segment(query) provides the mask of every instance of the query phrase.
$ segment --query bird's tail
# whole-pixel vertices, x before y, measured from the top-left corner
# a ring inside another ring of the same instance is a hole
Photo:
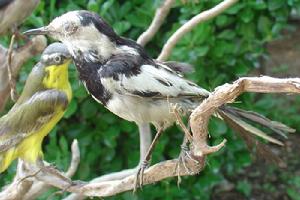
[[[261,142],[254,137],[257,136],[266,140],[272,143],[283,146],[283,142],[275,138],[268,135],[261,130],[257,128],[250,124],[252,122],[260,125],[271,130],[276,133],[281,137],[285,139],[287,138],[286,133],[296,132],[295,130],[279,122],[273,121],[257,113],[251,111],[247,111],[240,109],[228,106],[223,106],[219,108],[218,113],[229,126],[233,129],[240,134],[240,135],[245,141],[249,149],[252,150],[255,148],[256,153],[260,156],[265,158],[268,160],[278,164],[280,167],[284,167],[285,163],[269,149],[267,145]]]

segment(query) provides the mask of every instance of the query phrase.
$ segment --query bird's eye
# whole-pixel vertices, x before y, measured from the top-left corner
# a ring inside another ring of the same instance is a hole
[[[64,29],[65,33],[70,34],[74,33],[78,28],[74,23],[68,23],[64,24]]]
[[[56,63],[58,64],[61,63],[62,59],[61,56],[58,56],[58,55],[54,57],[55,64]]]

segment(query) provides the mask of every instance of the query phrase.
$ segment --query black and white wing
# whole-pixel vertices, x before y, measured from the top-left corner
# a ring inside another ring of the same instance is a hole
[[[127,54],[123,54],[112,58],[103,66],[102,66],[98,72],[101,78],[101,82],[107,90],[113,93],[116,92],[120,94],[127,95],[136,96],[144,98],[162,98],[193,97],[206,97],[210,94],[208,91],[185,79],[167,66],[160,63],[151,62],[147,62],[138,56]]]

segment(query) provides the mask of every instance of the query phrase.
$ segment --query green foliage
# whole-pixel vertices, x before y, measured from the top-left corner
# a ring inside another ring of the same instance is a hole
[[[176,46],[170,59],[190,63],[195,66],[196,71],[187,77],[203,87],[211,90],[217,86],[234,80],[240,76],[246,75],[251,70],[259,66],[258,58],[265,54],[264,44],[269,41],[280,37],[280,31],[288,25],[287,20],[292,8],[300,9],[300,0],[260,0],[254,1],[242,0],[222,14],[214,19],[200,25],[185,36]],[[77,74],[74,66],[70,66],[70,79],[74,93],[74,97],[63,119],[47,138],[44,143],[45,159],[53,163],[61,169],[66,169],[70,160],[70,146],[73,139],[78,138],[81,154],[81,163],[74,179],[89,180],[100,175],[127,168],[135,167],[139,159],[139,146],[138,131],[136,125],[118,118],[88,96],[84,88],[78,81]],[[211,121],[209,128],[211,135],[210,142],[214,145],[226,137],[228,141],[226,147],[219,152],[210,156],[208,160],[208,166],[200,175],[192,177],[184,177],[180,189],[177,188],[176,179],[169,179],[155,185],[147,186],[135,196],[130,192],[106,199],[209,199],[214,186],[224,181],[224,175],[233,175],[251,163],[251,157],[242,141],[221,121],[216,119]],[[156,8],[160,5],[161,0],[145,1],[138,0],[128,1],[106,0],[51,0],[41,2],[38,7],[21,28],[22,31],[48,24],[53,18],[71,10],[82,9],[87,9],[98,13],[108,21],[120,35],[136,39],[147,28],[151,21]],[[164,43],[172,33],[194,15],[216,5],[222,0],[205,0],[198,3],[191,2],[183,5],[182,1],[178,1],[160,30],[147,46],[148,53],[154,57],[158,55]],[[300,126],[299,110],[292,106],[286,106],[284,99],[276,98],[272,95],[259,96],[251,94],[245,94],[239,100],[243,103],[236,103],[236,106],[257,111],[279,121],[282,121],[299,130]],[[179,148],[183,135],[175,126],[167,130],[157,146],[153,156],[152,163],[178,156]],[[38,58],[34,59],[23,68],[19,78],[18,87],[20,92],[28,73]],[[244,181],[240,181],[237,185],[237,190],[248,196],[251,196],[251,185]],[[0,177],[0,185],[4,185],[10,181],[15,171],[15,165]],[[294,199],[299,199],[294,192],[300,189],[298,177],[295,181],[295,186],[287,191],[288,195]],[[5,38],[1,43],[7,44],[9,38]],[[300,99],[296,98],[294,104],[299,105]],[[40,199],[46,199],[45,195]]]

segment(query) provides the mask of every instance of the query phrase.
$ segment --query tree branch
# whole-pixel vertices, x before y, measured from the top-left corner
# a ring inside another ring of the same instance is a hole
[[[76,184],[71,185],[66,181],[57,177],[50,176],[41,172],[36,174],[35,178],[48,184],[61,189],[61,190],[79,194],[92,197],[95,196],[99,197],[103,197],[115,195],[119,193],[131,190],[134,188],[134,184],[135,176],[133,175],[127,177],[119,180],[111,181],[106,181],[98,183]],[[176,171],[177,163],[177,159],[173,160],[168,160],[154,165],[149,168],[145,171],[144,178],[144,184],[151,184],[169,177],[173,177],[187,175],[192,175],[200,172],[203,169],[205,162],[204,156],[198,164],[193,161],[189,159],[186,165],[189,169],[193,171],[193,174],[189,174],[185,169],[180,167],[178,171]],[[31,168],[32,172],[39,170],[33,166]]]
[[[48,190],[52,185],[46,183],[48,182],[40,181],[34,177],[28,177],[40,170],[36,166],[33,168],[31,164],[29,168],[27,163],[22,162],[24,161],[19,160],[18,165],[17,172],[15,177],[12,183],[7,186],[3,188],[3,190],[0,194],[0,200],[14,200],[18,199],[27,200],[35,199]],[[66,173],[62,173],[62,176],[72,177],[75,173],[79,165],[80,159],[80,153],[78,144],[77,140],[74,140],[71,147],[72,155],[71,161],[69,167]],[[54,179],[52,175],[47,174],[48,179]],[[45,162],[45,166],[49,166],[49,163]],[[61,179],[64,180],[66,179]]]
[[[217,87],[214,92],[197,107],[193,112],[190,117],[191,129],[193,133],[193,154],[196,156],[201,156],[205,155],[211,151],[214,147],[210,147],[204,142],[203,138],[207,138],[207,127],[209,119],[213,113],[215,113],[216,109],[222,105],[229,103],[234,102],[235,98],[244,92],[269,93],[295,93],[300,94],[300,78],[292,78],[282,79],[263,76],[261,77],[249,77],[241,78],[236,81],[232,84],[226,84],[222,86]],[[218,145],[215,147],[218,148]]]
[[[196,26],[200,23],[204,22],[218,15],[224,11],[238,1],[239,0],[225,0],[213,8],[209,10],[201,12],[201,13],[195,16],[177,30],[176,31],[167,41],[164,45],[160,55],[159,55],[157,59],[161,61],[163,61],[167,60],[170,55],[172,50],[176,44],[183,36],[189,32]]]
[[[157,9],[154,17],[150,25],[146,31],[141,34],[137,40],[137,44],[138,43],[143,46],[144,46],[152,39],[159,29],[163,23],[169,12],[175,0],[165,0],[161,7]]]
[[[32,39],[32,40],[28,42],[23,46],[13,51],[12,56],[12,61],[11,66],[12,72],[12,76],[15,77],[17,76],[21,68],[26,61],[36,55],[41,53],[43,51],[47,44],[46,39],[44,36],[37,36],[33,38]],[[10,95],[10,89],[8,76],[7,59],[7,51],[4,47],[0,46],[0,111],[2,110],[7,100]]]

